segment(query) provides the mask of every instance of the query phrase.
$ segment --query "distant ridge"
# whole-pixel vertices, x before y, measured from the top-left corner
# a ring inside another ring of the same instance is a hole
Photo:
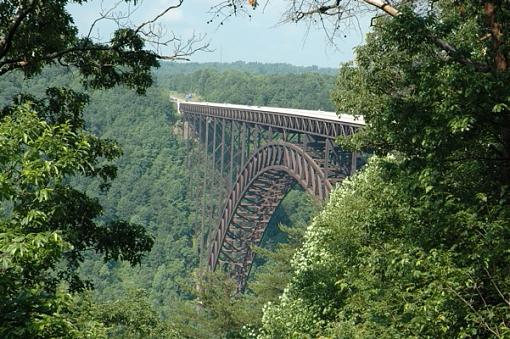
[[[160,68],[155,72],[159,75],[186,74],[205,69],[213,69],[221,72],[226,71],[233,70],[257,74],[268,75],[291,74],[317,73],[331,75],[337,75],[338,69],[334,68],[327,68],[315,66],[297,66],[285,63],[271,63],[251,62],[237,61],[229,63],[209,62],[205,63],[187,62],[162,62]]]

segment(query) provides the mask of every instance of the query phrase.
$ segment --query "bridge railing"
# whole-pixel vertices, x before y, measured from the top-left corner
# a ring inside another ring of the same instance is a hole
[[[324,138],[334,139],[340,136],[346,136],[351,135],[364,124],[361,118],[356,123],[354,118],[349,117],[349,121],[339,119],[334,112],[316,112],[315,116],[311,116],[303,114],[292,114],[307,111],[289,109],[288,113],[282,112],[275,112],[265,109],[252,106],[215,106],[211,104],[181,102],[179,105],[179,110],[188,114],[198,114],[218,118],[223,118],[240,122],[250,123],[275,129],[285,130],[312,135]]]

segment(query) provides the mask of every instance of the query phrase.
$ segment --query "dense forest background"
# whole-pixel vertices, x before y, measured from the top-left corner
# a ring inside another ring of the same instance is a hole
[[[99,199],[106,212],[102,217],[106,220],[120,218],[145,226],[155,239],[154,247],[137,268],[121,262],[103,262],[90,252],[81,268],[82,277],[92,282],[95,288],[89,298],[104,309],[113,303],[123,303],[130,306],[135,313],[140,304],[158,315],[155,319],[186,331],[189,337],[206,336],[216,331],[218,336],[247,322],[253,311],[260,318],[262,306],[268,299],[276,298],[286,282],[285,277],[273,273],[283,268],[278,267],[278,259],[287,267],[290,254],[297,245],[304,227],[319,208],[299,189],[292,190],[275,213],[264,239],[264,250],[259,257],[258,263],[264,263],[274,249],[283,246],[281,255],[267,266],[274,272],[270,274],[261,269],[254,269],[253,277],[261,276],[261,286],[254,277],[250,284],[261,296],[261,300],[255,302],[253,289],[245,296],[244,306],[232,305],[232,315],[244,307],[244,319],[238,319],[228,325],[211,323],[211,316],[193,320],[194,326],[188,323],[195,316],[196,294],[194,290],[199,279],[199,261],[206,251],[200,244],[215,224],[224,193],[210,180],[204,188],[204,176],[209,174],[209,161],[195,142],[181,139],[176,123],[180,119],[169,100],[169,91],[194,92],[209,101],[316,109],[332,109],[329,97],[334,84],[334,70],[292,66],[284,64],[236,63],[231,64],[186,64],[164,63],[161,68],[154,71],[155,83],[144,96],[136,95],[128,88],[120,87],[109,90],[90,91],[91,100],[85,111],[86,129],[103,138],[116,140],[124,153],[115,163],[118,167],[117,177],[107,192],[99,191],[99,181],[82,178],[71,179],[76,187]],[[42,94],[48,85],[83,89],[70,70],[53,67],[34,79],[26,80],[22,75],[14,74],[0,81],[0,107],[10,103],[12,94],[22,92],[37,96]],[[216,277],[212,285],[224,290],[225,277]],[[123,336],[131,330],[123,325],[122,329],[112,330],[111,335]],[[268,283],[264,279],[275,280],[276,290],[267,292]],[[219,308],[224,300],[216,300]],[[281,230],[280,223],[288,227]]]
[[[166,65],[152,73],[162,57],[143,47],[149,38],[145,31],[120,24],[109,42],[81,38],[66,8],[67,0],[37,2],[26,0],[0,6],[4,35],[0,42],[0,285],[0,337],[11,338],[410,338],[510,338],[510,321],[510,54],[507,33],[510,29],[510,3],[503,1],[404,1],[392,2],[360,1],[388,13],[374,17],[364,45],[357,48],[354,62],[340,66],[334,86],[332,70],[252,63]],[[197,97],[212,101],[322,109],[331,109],[328,103],[333,86],[332,99],[338,112],[363,116],[366,126],[336,142],[344,149],[373,154],[362,169],[336,186],[320,213],[301,191],[293,190],[283,202],[267,232],[247,293],[239,295],[234,282],[221,272],[209,273],[200,264],[206,254],[206,241],[221,207],[222,179],[210,170],[208,158],[194,140],[181,140],[179,118],[169,103],[169,93],[194,93]],[[317,8],[315,1],[305,1],[287,12],[293,22],[332,14],[335,33],[347,13],[357,15],[357,0],[345,9],[343,3]]]
[[[170,76],[164,80],[169,81],[168,86],[178,92],[185,93],[198,93],[206,101],[262,106],[283,107],[292,107],[305,109],[335,111],[330,97],[335,85],[331,76],[318,73],[307,73],[297,74],[277,73],[269,76],[237,70],[220,71],[213,69],[202,69],[189,74],[183,74]]]

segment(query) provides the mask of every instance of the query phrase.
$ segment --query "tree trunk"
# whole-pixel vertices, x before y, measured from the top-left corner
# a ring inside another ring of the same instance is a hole
[[[507,71],[508,67],[508,62],[507,58],[501,50],[503,44],[502,39],[503,33],[502,28],[502,24],[496,21],[496,14],[497,8],[501,6],[499,3],[497,7],[494,2],[486,2],[484,5],[484,13],[486,17],[489,27],[491,36],[493,41],[494,63],[494,67],[496,71],[501,72]]]

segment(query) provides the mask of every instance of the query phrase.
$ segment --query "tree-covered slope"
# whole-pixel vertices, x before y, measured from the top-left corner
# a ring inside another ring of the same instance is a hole
[[[195,145],[190,153],[189,141],[182,140],[174,133],[172,125],[178,118],[168,100],[168,89],[162,86],[168,79],[156,72],[157,81],[155,86],[149,90],[146,96],[135,96],[121,88],[104,92],[92,93],[92,98],[86,114],[87,127],[102,137],[116,139],[125,153],[117,162],[118,174],[107,194],[99,196],[110,215],[123,216],[146,226],[155,237],[154,248],[139,268],[133,269],[126,266],[91,261],[85,269],[88,273],[100,272],[94,280],[100,297],[106,299],[121,295],[129,288],[142,288],[147,290],[151,300],[158,305],[159,313],[165,313],[165,308],[171,308],[173,298],[189,296],[182,286],[190,277],[190,273],[198,266],[199,259],[198,254],[202,229],[201,210],[205,199],[207,211],[205,232],[215,227],[215,219],[210,216],[212,206],[221,207],[217,204],[220,198],[212,187],[207,187],[206,198],[202,196],[203,179],[208,166],[199,145]],[[292,193],[276,214],[265,242],[274,243],[270,236],[277,233],[275,225],[281,221],[289,225],[306,221],[313,209],[307,206],[302,193],[297,191]],[[96,186],[80,184],[92,193],[96,190]],[[271,78],[275,86],[281,86],[280,82]],[[294,97],[300,97],[300,92],[294,92]],[[222,73],[217,72],[219,78]]]
[[[122,266],[111,267],[108,263],[90,261],[89,273],[100,273],[94,281],[99,293],[106,299],[124,294],[126,288],[143,288],[151,291],[151,297],[161,302],[176,295],[179,288],[177,282],[187,274],[197,263],[196,249],[192,248],[196,225],[192,219],[194,211],[194,202],[187,197],[190,183],[184,163],[184,145],[171,133],[170,121],[176,118],[171,109],[166,92],[154,86],[145,96],[134,96],[122,88],[93,94],[91,103],[87,110],[87,119],[89,127],[103,137],[115,139],[122,147],[124,154],[117,163],[118,169],[117,179],[106,194],[99,197],[109,212],[107,217],[115,215],[123,215],[146,226],[156,240],[153,249],[139,268],[133,269]],[[89,192],[97,192],[95,186],[88,183],[80,183]]]
[[[272,63],[270,64],[258,62],[250,62],[239,61],[230,63],[208,62],[203,63],[189,62],[178,63],[174,62],[163,62],[158,70],[160,78],[166,79],[170,76],[177,74],[187,74],[202,70],[215,70],[219,72],[236,71],[260,75],[278,75],[293,74],[316,73],[335,76],[338,70],[335,68],[326,68],[314,66],[296,66],[284,63]]]
[[[101,192],[97,181],[74,177],[72,182],[78,189],[98,198],[106,210],[101,219],[106,221],[119,217],[145,226],[155,240],[152,250],[137,267],[99,260],[94,253],[89,253],[81,271],[82,278],[91,280],[94,285],[92,312],[98,319],[106,316],[102,309],[109,309],[120,317],[123,312],[114,305],[125,303],[134,295],[139,296],[141,308],[147,308],[147,319],[153,319],[150,312],[155,312],[167,322],[181,327],[195,317],[193,298],[195,281],[192,273],[199,265],[200,255],[204,255],[200,242],[216,224],[211,212],[221,204],[218,190],[208,187],[202,192],[204,177],[210,167],[199,145],[179,137],[174,124],[179,118],[168,100],[169,90],[190,80],[178,64],[172,69],[155,70],[156,82],[144,97],[136,95],[124,87],[103,91],[89,91],[90,101],[84,113],[86,129],[103,138],[115,140],[123,150],[123,154],[115,163],[118,168],[116,179],[107,192]],[[255,96],[259,93],[277,93],[285,88],[285,95],[296,104],[305,100],[301,90],[307,86],[315,86],[320,75],[299,74],[301,84],[288,89],[288,83],[296,80],[296,74],[254,75],[248,78],[247,73],[236,71],[203,70],[212,75],[210,80],[221,81],[227,78],[235,82],[244,81]],[[291,192],[277,211],[264,240],[265,247],[274,249],[278,242],[286,242],[287,237],[275,227],[280,222],[290,226],[297,224],[303,225],[316,210],[300,190]],[[9,93],[25,92],[37,96],[42,95],[48,84],[60,84],[81,90],[81,86],[70,71],[55,68],[46,71],[40,76],[28,81],[16,73],[0,83],[3,106],[10,100]],[[282,274],[279,282],[270,282],[274,274],[262,269],[260,282],[253,280],[253,285],[262,297],[257,299],[252,295],[230,310],[235,314],[242,308],[252,313],[242,321],[251,319],[258,323],[264,302],[276,298],[286,280]],[[230,87],[229,91],[208,93],[208,100],[253,104],[250,100],[241,97],[243,91]],[[221,336],[221,329],[215,328],[213,319],[205,312],[197,328],[189,331],[191,337],[214,329]],[[136,324],[128,322],[110,333],[121,336],[131,331],[141,331]],[[314,94],[326,101],[329,96],[329,86],[314,89]],[[264,281],[272,285],[273,292],[264,292]],[[183,319],[175,319],[187,309],[191,311]],[[274,73],[272,64],[267,66],[266,73]],[[282,102],[281,106],[292,106],[291,102]],[[206,212],[203,220],[201,212],[204,207]],[[282,255],[285,262],[291,255]],[[119,325],[113,318],[110,323]],[[263,82],[267,87],[258,87]],[[259,272],[254,268],[254,277]],[[257,69],[266,67],[258,64]],[[328,77],[329,85],[333,77]],[[283,269],[278,265],[275,270]]]
[[[357,150],[371,149],[376,155],[360,173],[333,192],[330,202],[309,227],[302,247],[292,261],[293,274],[281,299],[265,308],[261,338],[314,337],[339,338],[510,338],[509,306],[510,284],[510,209],[509,205],[510,165],[510,77],[508,41],[487,33],[489,27],[507,32],[510,27],[510,5],[506,2],[471,2],[431,1],[429,12],[409,1],[397,9],[401,12],[396,18],[379,17],[364,46],[357,48],[356,63],[341,68],[335,93],[335,102],[339,111],[364,115],[366,127],[348,139],[341,139],[342,144]],[[443,46],[445,42],[457,48],[455,54]]]
[[[169,77],[169,87],[173,90],[183,93],[196,93],[207,101],[224,103],[242,104],[262,106],[287,107],[316,110],[334,110],[331,101],[331,93],[334,87],[335,79],[332,75],[319,73],[277,74],[262,75],[255,73],[244,72],[237,70],[219,71],[212,69],[202,69],[188,74],[181,74]]]

